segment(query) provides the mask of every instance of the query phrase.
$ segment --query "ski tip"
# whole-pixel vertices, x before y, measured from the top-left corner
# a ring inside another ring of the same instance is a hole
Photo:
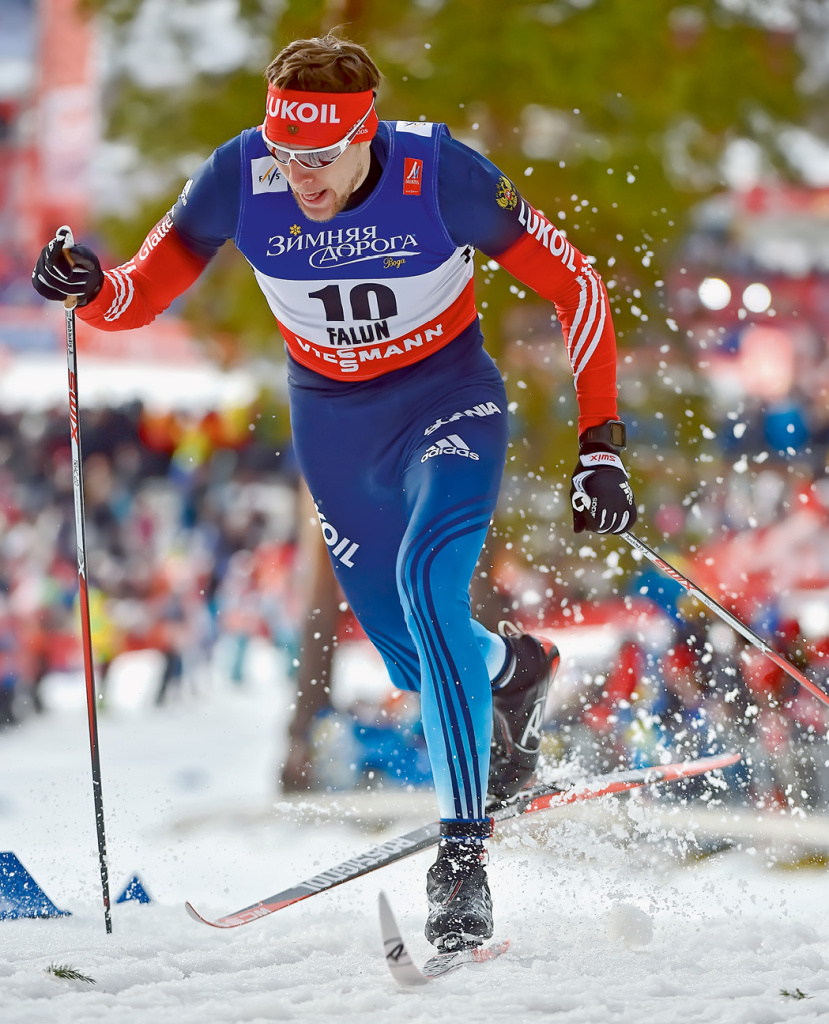
[[[240,924],[248,923],[245,920],[239,920],[233,917],[227,918],[221,918],[217,920],[210,920],[202,916],[193,906],[189,901],[185,901],[185,908],[189,916],[194,920],[202,924],[218,929],[225,929],[238,926]]]
[[[403,987],[427,985],[428,980],[413,962],[401,934],[386,894],[381,890],[378,894],[378,904],[385,961],[395,981]]]
[[[406,956],[407,952],[401,936],[400,929],[385,892],[381,890],[378,894],[378,904],[381,932],[387,960],[390,956],[390,950],[395,949],[399,946],[400,951],[396,954]]]
[[[742,755],[737,752],[728,752],[721,754],[716,754],[679,764],[677,768],[687,770],[688,774],[701,774],[729,767],[742,759]]]
[[[186,901],[184,905],[188,915],[194,920],[204,924],[209,924],[211,923],[200,915],[189,901]]]
[[[387,896],[382,889],[378,894],[378,908],[382,935],[385,944],[387,938],[396,935],[399,937],[399,928]]]
[[[670,764],[656,765],[643,769],[645,774],[644,785],[666,782],[678,781],[729,767],[741,760],[742,755],[735,752],[728,752]]]
[[[742,754],[738,752],[728,752],[728,753],[721,755],[721,762],[723,767],[729,766],[742,760]]]

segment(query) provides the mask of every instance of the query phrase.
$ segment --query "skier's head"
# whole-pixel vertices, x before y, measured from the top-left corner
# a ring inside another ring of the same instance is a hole
[[[374,62],[362,46],[329,34],[323,37],[296,40],[284,48],[267,67],[265,74],[268,81],[267,113],[263,128],[265,138],[270,144],[298,150],[339,145],[346,139],[351,146],[370,141],[376,131],[377,119],[373,106],[381,75]],[[321,156],[317,162],[311,160],[308,165],[319,166],[334,162]]]
[[[282,49],[266,68],[265,73],[268,82],[279,88],[317,92],[358,93],[378,89],[382,76],[368,53],[362,46],[329,33],[321,37],[295,40]]]
[[[382,76],[363,47],[330,34],[323,37],[297,40],[285,47],[267,67],[268,92],[266,117],[262,127],[262,137],[289,184],[303,213],[314,221],[328,220],[342,210],[353,192],[365,179],[369,165],[369,144],[376,131],[378,121],[374,107],[375,91]]]

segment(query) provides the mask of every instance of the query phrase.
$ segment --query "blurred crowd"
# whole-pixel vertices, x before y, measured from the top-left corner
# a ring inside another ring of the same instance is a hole
[[[99,690],[106,701],[107,675],[115,657],[128,650],[154,649],[164,656],[155,700],[162,704],[186,676],[195,681],[208,664],[218,638],[225,637],[231,678],[240,681],[246,646],[254,636],[264,636],[287,650],[295,641],[299,611],[291,584],[294,562],[296,476],[289,453],[278,456],[276,443],[258,438],[255,413],[155,416],[136,403],[123,408],[85,411],[81,420],[90,619]],[[40,688],[48,674],[79,670],[83,662],[79,640],[78,583],[72,468],[67,414],[61,411],[0,416],[0,721],[7,724],[43,709]]]
[[[800,687],[797,682],[723,622],[700,620],[694,628],[678,625],[654,645],[629,635],[622,640],[609,671],[586,678],[558,703],[549,724],[548,755],[571,761],[590,772],[671,762],[735,751],[742,754],[742,761],[723,772],[723,780],[703,778],[684,784],[683,790],[709,802],[767,809],[797,808],[815,810],[829,808],[829,709]],[[799,636],[796,622],[786,622],[774,633],[774,647],[811,680],[825,680],[829,666],[829,639],[807,644]]]
[[[569,622],[608,624],[619,642],[567,685],[550,712],[548,751],[555,757],[574,760],[593,770],[679,760],[731,750],[742,752],[743,762],[725,772],[726,789],[702,780],[685,786],[705,798],[760,807],[829,809],[829,709],[759,650],[689,595],[682,586],[645,561],[632,573],[603,579],[607,595],[598,603],[539,619],[553,630]],[[738,464],[720,463],[719,484],[681,509],[690,522],[677,538],[698,535],[700,543],[677,549],[664,533],[659,552],[826,693],[829,689],[829,483],[823,472],[812,479],[809,466],[772,458],[749,474]],[[655,522],[673,523],[664,506],[651,510]]]

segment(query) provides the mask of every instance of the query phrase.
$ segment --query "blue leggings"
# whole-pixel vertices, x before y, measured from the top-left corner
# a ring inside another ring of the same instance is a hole
[[[344,385],[290,365],[290,402],[294,445],[298,461],[315,501],[336,576],[355,615],[384,660],[395,687],[420,691],[422,720],[442,819],[481,819],[484,814],[492,723],[492,695],[484,654],[492,635],[471,618],[469,585],[494,512],[506,456],[507,410],[503,380],[489,357],[481,348],[446,355],[455,343],[414,366],[364,383]]]

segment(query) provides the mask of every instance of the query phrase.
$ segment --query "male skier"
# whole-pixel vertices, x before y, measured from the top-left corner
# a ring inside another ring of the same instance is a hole
[[[469,586],[496,504],[507,449],[507,405],[501,376],[484,349],[473,292],[473,251],[479,249],[556,306],[574,374],[579,408],[579,457],[571,488],[575,531],[620,532],[636,522],[635,502],[619,454],[625,444],[624,425],[617,419],[615,341],[606,291],[590,264],[491,162],[451,137],[442,123],[377,120],[374,105],[381,75],[364,48],[331,35],[288,44],[268,66],[265,121],[220,146],[188,181],[172,210],[152,229],[134,259],[104,274],[93,252],[79,244],[66,254],[61,233],[43,249],[33,275],[34,287],[49,300],[77,296],[80,317],[104,330],[132,329],[148,323],[192,283],[228,238],[246,257],[275,316],[287,349],[291,417],[295,452],[314,499],[334,570],[355,614],[383,658],[395,687],[420,690],[422,715],[441,819],[441,844],[426,879],[429,909],[425,936],[442,950],[481,942],[494,931],[484,841],[492,831],[486,803],[511,798],[532,779],[539,755],[541,719],[559,651],[506,623],[494,635],[470,617]]]

